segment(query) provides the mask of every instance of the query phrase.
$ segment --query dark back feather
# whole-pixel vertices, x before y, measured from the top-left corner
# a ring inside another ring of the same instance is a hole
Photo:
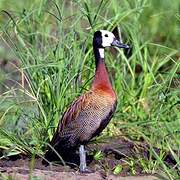
[[[100,134],[100,133],[107,125],[112,117],[115,110],[116,104],[116,96],[112,97],[112,95],[99,90],[100,91],[89,91],[74,101],[64,114],[58,126],[57,130],[50,143],[55,149],[59,154],[63,156],[72,150],[74,151],[81,144],[86,144],[89,140],[95,136]],[[46,154],[45,158],[49,159],[53,157],[53,151],[49,149]]]

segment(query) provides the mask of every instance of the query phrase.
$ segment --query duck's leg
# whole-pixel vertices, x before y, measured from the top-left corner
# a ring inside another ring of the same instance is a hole
[[[92,171],[87,168],[86,159],[86,152],[84,148],[84,145],[80,145],[79,149],[80,163],[80,172],[85,173],[91,173]]]
[[[85,171],[87,167],[86,162],[86,153],[84,147],[84,145],[80,145],[79,149],[80,163],[80,172],[84,172]]]

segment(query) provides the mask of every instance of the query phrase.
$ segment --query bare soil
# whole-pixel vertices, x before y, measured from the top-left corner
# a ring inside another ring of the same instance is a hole
[[[136,175],[133,175],[132,168],[125,162],[130,158],[137,159],[142,157],[148,159],[148,148],[146,144],[140,143],[135,143],[130,141],[123,138],[109,139],[108,138],[108,142],[95,144],[90,144],[87,148],[89,153],[96,149],[102,150],[103,154],[103,158],[98,161],[90,158],[88,166],[94,172],[90,173],[80,173],[78,169],[78,165],[73,167],[74,168],[67,166],[63,166],[59,164],[52,164],[48,166],[45,166],[41,164],[42,159],[37,157],[34,162],[29,158],[25,156],[16,156],[6,159],[0,160],[0,179],[5,179],[5,176],[8,176],[14,179],[21,180],[31,179],[31,178],[35,179],[52,180],[50,179],[65,180],[98,180],[104,179],[113,180],[117,179],[130,180],[155,180],[159,179],[157,175],[155,175],[144,173],[140,166],[138,166],[138,162],[134,168]],[[119,163],[122,167],[122,171],[118,175],[114,175],[113,172],[114,169]],[[172,158],[169,154],[165,159],[167,163],[172,164],[174,163]],[[155,150],[158,152],[158,149]]]
[[[119,179],[120,180],[145,180],[143,179],[150,180],[156,180],[160,179],[157,176],[153,175],[144,174],[136,176],[128,176],[118,175],[114,175],[110,172],[106,172],[106,173],[100,170],[97,170],[91,173],[81,173],[77,170],[66,167],[61,165],[55,166],[51,166],[46,167],[41,164],[41,159],[36,159],[36,164],[32,171],[29,167],[31,162],[28,158],[25,159],[20,159],[13,161],[8,160],[4,161],[4,160],[0,162],[0,179],[5,179],[5,176],[9,176],[15,180],[24,180],[32,178],[36,179],[51,180],[100,180],[104,179],[113,180]]]

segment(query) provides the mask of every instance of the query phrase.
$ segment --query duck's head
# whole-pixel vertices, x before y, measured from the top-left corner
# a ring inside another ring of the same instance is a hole
[[[93,46],[97,48],[103,48],[113,46],[115,46],[119,48],[129,48],[129,46],[121,43],[119,40],[117,40],[112,32],[105,30],[99,30],[95,32],[94,35],[93,42]]]

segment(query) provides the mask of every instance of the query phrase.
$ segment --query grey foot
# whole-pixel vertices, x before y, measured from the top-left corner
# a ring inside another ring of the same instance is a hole
[[[86,169],[80,169],[80,172],[83,173],[93,173],[94,171],[88,168],[84,168]]]
[[[79,149],[80,161],[80,165],[79,169],[80,167],[80,172],[83,173],[92,173],[93,171],[87,168],[86,161],[86,152],[84,148],[84,145],[80,145]]]

